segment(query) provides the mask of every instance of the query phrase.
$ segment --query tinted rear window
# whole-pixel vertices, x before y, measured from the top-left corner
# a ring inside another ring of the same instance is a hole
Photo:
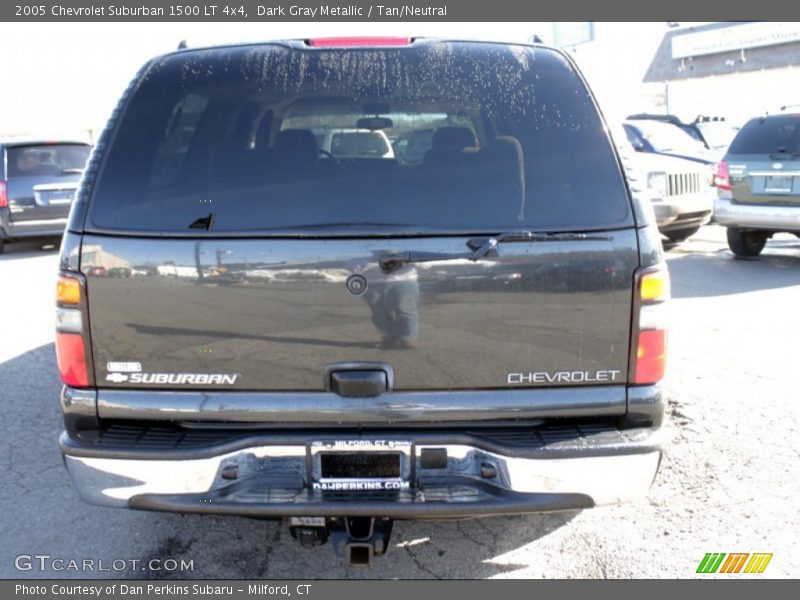
[[[53,176],[73,174],[82,170],[85,166],[90,150],[89,145],[71,144],[41,144],[37,145],[11,146],[7,150],[7,166],[9,178],[36,176]]]
[[[764,119],[758,118],[750,120],[736,136],[730,146],[728,153],[733,154],[769,154],[783,152],[793,153],[800,152],[800,115],[780,115]]]
[[[237,232],[341,234],[356,231],[381,233],[488,232],[519,228],[569,230],[631,225],[630,207],[618,165],[605,130],[587,90],[569,64],[553,52],[529,47],[462,43],[424,43],[406,48],[333,50],[293,49],[278,44],[194,51],[161,58],[150,66],[132,96],[122,118],[92,199],[89,225],[98,229],[187,232],[192,223],[213,213],[212,233]]]

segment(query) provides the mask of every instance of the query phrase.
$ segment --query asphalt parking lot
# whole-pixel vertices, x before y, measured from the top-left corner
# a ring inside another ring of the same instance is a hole
[[[305,551],[277,524],[241,518],[184,516],[98,508],[79,502],[62,467],[57,441],[61,425],[58,404],[59,386],[53,348],[53,287],[58,253],[31,243],[10,245],[0,259],[0,348],[0,470],[6,478],[0,490],[0,577],[113,577],[290,578],[691,577],[706,552],[767,552],[775,554],[764,574],[774,577],[796,576],[800,569],[798,498],[800,494],[800,369],[796,347],[800,330],[800,238],[779,235],[757,259],[738,260],[726,249],[723,229],[711,225],[667,254],[674,287],[671,314],[667,449],[660,472],[648,498],[637,503],[573,513],[435,523],[396,523],[390,551],[367,570],[344,566],[327,547]],[[137,570],[86,571],[16,570],[14,557],[37,554],[66,559],[125,560],[175,559],[193,562],[192,571],[176,572]]]

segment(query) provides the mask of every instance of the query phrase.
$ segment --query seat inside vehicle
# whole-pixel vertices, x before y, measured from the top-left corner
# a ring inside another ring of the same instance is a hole
[[[269,162],[266,166],[269,170],[270,176],[278,178],[291,177],[301,174],[308,174],[316,164],[319,156],[319,149],[316,139],[309,129],[285,129],[279,132],[269,156]]]

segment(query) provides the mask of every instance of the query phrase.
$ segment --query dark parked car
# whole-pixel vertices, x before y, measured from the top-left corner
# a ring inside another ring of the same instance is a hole
[[[729,247],[737,256],[756,256],[763,250],[768,239],[776,233],[787,232],[800,236],[800,113],[782,113],[751,119],[736,136],[718,167],[717,180],[718,197],[715,203],[714,216],[717,223],[726,227]]]
[[[708,149],[712,149],[705,137],[701,129],[697,123],[688,123],[684,122],[675,115],[668,114],[640,113],[626,117],[630,121],[656,121],[670,124],[679,128],[696,140],[703,144]]]
[[[626,118],[630,121],[656,121],[670,124],[677,127],[702,144],[707,149],[714,152],[724,152],[738,129],[728,122],[724,117],[698,115],[693,122],[684,122],[675,115],[667,114],[639,113]]]
[[[708,177],[710,182],[713,177],[713,169],[722,154],[717,151],[707,149],[703,142],[696,139],[681,128],[667,122],[641,119],[643,120],[629,120],[624,123],[624,128],[630,142],[637,152],[655,153],[693,161],[709,166]]]
[[[71,203],[91,148],[87,143],[69,140],[51,141],[11,139],[0,141],[0,254],[3,250],[5,242],[21,238],[62,236]]]
[[[568,56],[543,46],[380,38],[292,41],[180,51],[151,60],[125,94],[92,159],[71,214],[60,263],[57,346],[65,429],[60,441],[67,469],[81,498],[104,506],[287,519],[292,534],[306,547],[330,541],[355,564],[387,551],[393,519],[437,519],[589,508],[645,495],[658,469],[664,400],[660,386],[665,364],[664,304],[669,293],[667,272],[649,197],[626,185],[622,162],[587,86]],[[392,139],[395,125],[427,127],[440,122],[416,165],[391,156],[332,156],[319,148],[313,129],[375,127]],[[213,285],[221,266],[236,285]],[[112,277],[110,269],[134,265],[131,277]]]

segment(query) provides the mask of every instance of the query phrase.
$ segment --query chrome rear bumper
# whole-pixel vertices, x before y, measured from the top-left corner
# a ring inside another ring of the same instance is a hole
[[[641,429],[607,444],[579,442],[566,447],[537,448],[532,452],[510,447],[508,451],[475,443],[435,443],[431,435],[396,434],[397,438],[411,441],[411,469],[407,484],[394,491],[375,492],[349,483],[333,494],[315,489],[310,443],[256,444],[211,453],[208,448],[196,450],[197,458],[170,458],[168,452],[138,457],[106,450],[97,452],[78,447],[65,433],[61,443],[68,471],[82,499],[94,504],[147,509],[273,517],[292,516],[378,516],[398,518],[439,518],[520,513],[583,508],[639,498],[646,494],[657,471],[661,456],[657,429]],[[446,461],[437,468],[426,467],[420,457],[427,450],[446,451]]]
[[[728,227],[749,228],[777,231],[800,232],[800,206],[795,207],[789,206],[754,205],[740,204],[724,198],[718,198],[714,205],[714,220],[717,224]]]
[[[66,217],[61,218],[44,220],[15,221],[5,220],[7,221],[0,220],[0,238],[4,237],[12,239],[17,238],[55,236],[64,234],[67,221]]]

